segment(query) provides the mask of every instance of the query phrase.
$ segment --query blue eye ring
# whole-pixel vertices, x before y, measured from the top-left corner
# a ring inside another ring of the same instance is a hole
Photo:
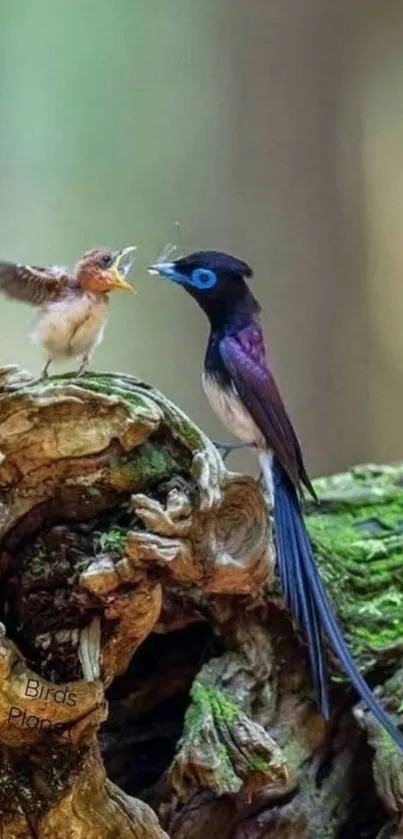
[[[217,281],[217,277],[214,271],[206,268],[197,268],[193,270],[190,279],[190,284],[197,288],[202,290],[213,287]]]

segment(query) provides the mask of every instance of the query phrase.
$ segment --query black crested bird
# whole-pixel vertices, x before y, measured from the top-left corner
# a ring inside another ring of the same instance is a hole
[[[403,752],[403,736],[377,701],[367,683],[359,671],[344,639],[317,568],[302,513],[301,504],[304,487],[317,500],[305,467],[300,445],[267,361],[263,335],[259,320],[260,306],[244,279],[252,277],[252,270],[246,263],[223,252],[199,251],[169,262],[157,262],[148,270],[181,285],[197,302],[206,314],[211,327],[203,369],[203,386],[210,404],[225,426],[241,441],[258,449],[262,472],[274,509],[278,564],[284,598],[296,622],[305,633],[318,704],[325,719],[329,716],[328,682],[323,643],[323,633],[327,637],[343,668],[360,696]]]

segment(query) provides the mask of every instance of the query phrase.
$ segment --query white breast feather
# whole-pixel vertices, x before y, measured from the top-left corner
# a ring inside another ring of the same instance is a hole
[[[45,305],[39,313],[34,329],[31,335],[32,340],[44,348],[51,359],[83,356],[89,353],[102,339],[107,313],[107,304],[105,300],[89,294],[85,294],[75,297],[68,297]]]
[[[242,402],[234,385],[228,390],[220,387],[213,378],[203,374],[202,383],[208,400],[212,408],[227,429],[242,442],[254,444],[260,447],[265,447],[263,436],[251,416],[249,412]]]

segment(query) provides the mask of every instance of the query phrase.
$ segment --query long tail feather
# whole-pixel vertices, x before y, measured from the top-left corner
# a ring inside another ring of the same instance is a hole
[[[324,717],[329,718],[328,679],[325,661],[324,648],[322,636],[320,615],[314,599],[311,595],[309,582],[304,569],[303,552],[300,545],[300,528],[294,525],[294,520],[290,513],[290,507],[288,495],[284,504],[281,488],[278,484],[276,468],[274,465],[275,487],[275,517],[278,563],[280,578],[286,604],[297,623],[306,636],[313,680],[319,706]]]
[[[326,718],[329,712],[327,681],[322,635],[322,631],[325,633],[342,667],[360,696],[366,703],[376,718],[403,752],[403,736],[378,703],[367,683],[360,673],[349,650],[335,616],[323,583],[317,569],[297,496],[280,466],[274,462],[273,471],[275,494],[275,519],[279,573],[286,602],[292,614],[306,636],[313,677],[321,710]]]

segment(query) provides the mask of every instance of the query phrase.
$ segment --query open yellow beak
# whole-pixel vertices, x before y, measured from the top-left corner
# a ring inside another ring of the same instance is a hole
[[[129,246],[117,252],[114,264],[111,268],[109,274],[111,281],[111,288],[116,289],[128,290],[135,294],[136,292],[133,286],[125,279],[135,260],[136,246]]]

